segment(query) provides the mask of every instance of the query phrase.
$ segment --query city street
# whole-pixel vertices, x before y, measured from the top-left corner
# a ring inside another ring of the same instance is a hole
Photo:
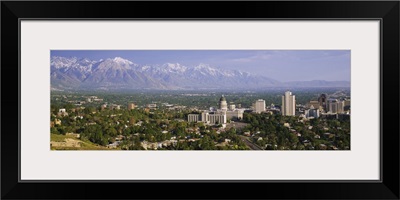
[[[250,141],[249,137],[248,137],[241,135],[240,136],[240,137],[245,144],[252,150],[263,150],[262,148],[255,144]]]

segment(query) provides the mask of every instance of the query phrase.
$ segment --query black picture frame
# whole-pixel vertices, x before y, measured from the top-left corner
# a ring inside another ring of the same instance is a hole
[[[399,1],[354,1],[350,2],[340,1],[256,1],[252,2],[226,1],[213,2],[209,1],[197,2],[176,1],[172,2],[163,1],[155,2],[123,1],[115,2],[101,1],[71,2],[35,1],[1,1],[1,89],[2,93],[1,110],[1,199],[153,199],[194,199],[214,198],[237,199],[252,199],[256,198],[267,199],[399,199],[399,59],[399,13],[400,5]],[[108,182],[98,183],[94,181],[90,182],[64,181],[55,183],[19,182],[19,149],[18,133],[21,129],[19,122],[21,110],[20,104],[19,47],[19,23],[21,18],[28,19],[107,19],[115,18],[122,19],[201,19],[205,20],[224,19],[332,19],[340,20],[357,19],[381,19],[381,128],[382,134],[381,143],[382,147],[381,168],[382,180],[378,182],[359,181],[355,182],[288,182],[284,181],[266,182],[235,182],[223,181],[219,182],[199,181],[172,182],[168,181],[158,182]],[[156,11],[154,7],[160,7],[162,11]],[[155,191],[150,193],[144,191]]]

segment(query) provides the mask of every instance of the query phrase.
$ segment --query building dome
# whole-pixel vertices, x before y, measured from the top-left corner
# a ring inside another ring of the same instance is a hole
[[[228,107],[226,100],[226,99],[223,94],[220,99],[219,105],[220,103],[220,108],[221,110],[225,110],[226,111]]]

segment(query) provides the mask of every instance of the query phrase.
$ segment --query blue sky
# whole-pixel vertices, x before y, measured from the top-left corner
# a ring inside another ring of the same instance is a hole
[[[124,58],[138,64],[150,64],[179,63],[186,66],[194,66],[203,63],[219,68],[245,71],[275,79],[281,81],[299,81],[316,80],[339,81],[350,81],[350,50],[51,50],[51,56],[56,56],[86,58],[97,60],[118,57]]]

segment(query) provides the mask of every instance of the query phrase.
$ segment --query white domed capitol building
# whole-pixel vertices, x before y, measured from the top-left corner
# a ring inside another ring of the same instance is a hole
[[[237,109],[235,105],[233,104],[228,107],[228,104],[224,95],[222,95],[219,101],[219,107],[220,108],[215,111],[211,110],[205,110],[200,114],[189,114],[188,117],[188,122],[204,122],[205,124],[212,125],[220,124],[223,126],[227,125],[226,124],[228,119],[230,120],[234,120],[241,119],[243,118],[244,109]]]

